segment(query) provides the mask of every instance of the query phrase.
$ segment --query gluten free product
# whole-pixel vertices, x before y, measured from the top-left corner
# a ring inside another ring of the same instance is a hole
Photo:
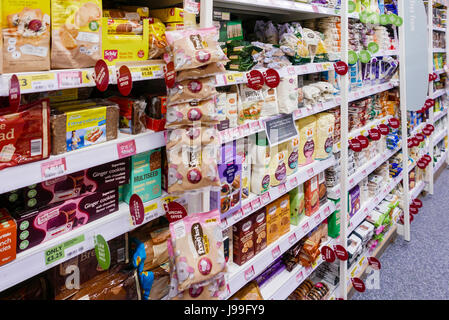
[[[95,100],[84,102],[70,102],[66,104],[60,104],[54,105],[54,112],[51,117],[52,154],[59,154],[75,150],[99,143],[115,139],[117,138],[118,131],[119,109],[118,105],[110,101],[102,100]]]

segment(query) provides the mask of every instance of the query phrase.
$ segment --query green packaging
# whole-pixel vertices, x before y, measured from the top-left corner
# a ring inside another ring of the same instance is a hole
[[[335,239],[340,235],[340,210],[337,210],[331,214],[327,219],[328,223],[328,236]],[[340,199],[336,200],[334,200],[328,199],[331,201],[337,206],[340,201]]]
[[[303,185],[298,186],[300,187],[295,188],[289,193],[290,197],[290,216],[291,224],[297,226],[298,226],[301,221],[305,216],[305,207],[304,196]]]
[[[143,202],[147,202],[161,196],[161,150],[160,148],[138,154],[131,157],[131,164],[130,183],[123,186],[123,197],[125,202],[128,203],[132,195],[136,194],[141,198]]]

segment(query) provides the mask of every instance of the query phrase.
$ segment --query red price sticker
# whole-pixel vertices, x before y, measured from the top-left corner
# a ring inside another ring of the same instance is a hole
[[[265,83],[268,87],[273,88],[279,87],[278,86],[280,82],[280,78],[279,74],[276,70],[272,69],[269,69],[264,72],[264,75]]]
[[[348,258],[348,254],[346,250],[343,246],[339,245],[335,245],[334,247],[334,251],[338,259],[342,261],[346,261]]]
[[[351,281],[353,286],[355,290],[362,293],[365,292],[366,288],[364,283],[361,279],[357,278],[351,278]]]
[[[291,245],[295,243],[296,243],[297,240],[296,233],[294,233],[288,237],[289,244]]]
[[[425,140],[425,136],[423,134],[419,133],[417,134],[416,134],[415,138],[417,139],[419,143],[423,142]]]
[[[133,194],[130,199],[129,202],[129,208],[132,219],[133,225],[136,226],[142,224],[145,214],[143,203],[141,199],[137,194]]]
[[[134,138],[133,140],[127,141],[120,143],[117,144],[117,148],[118,154],[119,159],[123,159],[121,158],[132,156],[136,154],[136,144]]]
[[[432,131],[427,128],[424,128],[422,131],[423,134],[428,137],[432,134]]]
[[[117,78],[117,84],[119,92],[124,96],[128,96],[131,92],[132,88],[132,76],[130,71],[128,67],[124,65],[119,68]]]
[[[369,142],[368,138],[364,137],[366,136],[361,135],[357,137],[357,139],[360,143],[362,148],[362,150],[367,148],[369,146]]]
[[[381,269],[381,265],[380,261],[376,258],[374,257],[370,257],[369,256],[368,261],[369,266],[370,266],[375,270],[379,270]]]
[[[97,61],[97,62],[94,69],[94,74],[95,82],[96,86],[99,91],[104,92],[108,88],[109,80],[109,70],[107,65],[104,60],[101,59]]]
[[[65,157],[54,160],[48,161],[44,163],[41,164],[41,176],[43,180],[48,180],[62,175],[66,173],[67,169],[66,161]]]
[[[419,199],[415,199],[414,198],[413,203],[417,208],[422,208],[423,204],[421,200]]]
[[[409,212],[414,215],[418,214],[419,212],[419,210],[415,205],[411,204],[409,208]]]
[[[421,160],[420,159],[417,163],[418,168],[422,169],[423,170],[427,167],[427,163],[425,161]]]
[[[275,247],[272,251],[272,255],[273,259],[275,259],[280,256],[281,253],[279,245]]]
[[[254,276],[255,274],[254,267],[252,266],[246,270],[245,269],[244,276],[244,277],[246,281],[250,281]]]
[[[334,64],[334,68],[337,74],[342,75],[342,76],[347,74],[349,69],[348,65],[344,62],[343,61],[339,61]]]
[[[395,129],[399,128],[400,124],[400,121],[399,120],[395,118],[392,118],[388,120],[390,126],[394,129]]]
[[[11,77],[10,81],[9,98],[9,105],[12,109],[14,113],[20,105],[21,96],[20,89],[20,83],[18,78],[14,73]]]
[[[331,248],[327,246],[323,246],[321,250],[321,252],[323,260],[324,260],[329,263],[333,263],[336,259],[336,257],[335,253]]]
[[[271,193],[267,192],[265,193],[261,196],[263,204],[266,204],[270,202],[271,200],[270,194]]]
[[[252,70],[247,74],[248,82],[248,87],[253,89],[254,90],[260,90],[263,86],[264,82],[264,78],[262,73],[260,71],[256,70]]]
[[[361,152],[363,150],[362,145],[362,144],[359,139],[355,138],[349,141],[349,147],[355,152]]]
[[[379,124],[378,129],[380,131],[381,135],[387,136],[390,132],[390,128],[385,124]]]
[[[165,75],[165,81],[167,88],[172,88],[175,86],[176,80],[176,74],[173,61],[171,61],[164,67]]]
[[[380,131],[376,128],[375,128],[368,130],[369,136],[373,141],[377,141],[381,139],[381,135]]]

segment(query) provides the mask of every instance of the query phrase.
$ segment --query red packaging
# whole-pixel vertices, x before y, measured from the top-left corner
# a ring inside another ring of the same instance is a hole
[[[27,105],[19,106],[15,111],[10,108],[4,109],[0,109],[0,170],[9,167],[15,166],[48,158],[50,154],[50,123],[49,118],[50,114],[49,99],[44,99]]]
[[[148,95],[147,97],[146,120],[147,128],[154,131],[161,131],[165,130],[166,115],[167,109],[167,97],[163,95],[159,94],[155,94],[153,95]]]

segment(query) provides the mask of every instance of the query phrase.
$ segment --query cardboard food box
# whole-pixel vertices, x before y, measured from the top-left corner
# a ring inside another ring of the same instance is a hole
[[[289,232],[290,230],[290,201],[288,193],[277,200],[278,205],[279,215],[280,226],[279,235],[281,236]]]
[[[0,208],[0,266],[14,260],[16,257],[16,224],[14,220],[6,210]]]
[[[233,262],[238,265],[242,265],[254,257],[255,253],[254,236],[254,225],[252,215],[246,218],[233,225]]]
[[[311,216],[318,211],[320,206],[319,193],[319,186],[318,175],[304,183],[305,195],[305,200],[306,206],[305,210],[306,216]]]
[[[253,219],[254,227],[254,237],[255,251],[255,255],[256,255],[267,247],[267,233],[266,212],[266,208],[262,208],[252,215],[254,220]]]
[[[184,10],[181,8],[174,7],[172,8],[158,9],[154,10],[150,10],[150,17],[157,18],[161,20],[162,22],[167,23],[180,22],[184,22]]]
[[[118,193],[117,188],[112,190],[103,192],[88,193],[83,196],[74,199],[68,200],[60,204],[37,211],[37,210],[16,218],[17,230],[17,253],[27,250],[33,247],[67,233],[84,225],[117,211],[118,209]]]
[[[280,219],[278,207],[278,202],[276,201],[266,206],[267,214],[266,213],[267,233],[267,245],[269,245],[275,241],[280,237]]]
[[[125,185],[123,190],[124,200],[127,204],[133,194],[137,194],[143,202],[147,202],[156,198],[160,197],[162,192],[161,187],[161,149],[159,148],[153,150],[138,154],[131,157],[131,164],[130,183]]]

